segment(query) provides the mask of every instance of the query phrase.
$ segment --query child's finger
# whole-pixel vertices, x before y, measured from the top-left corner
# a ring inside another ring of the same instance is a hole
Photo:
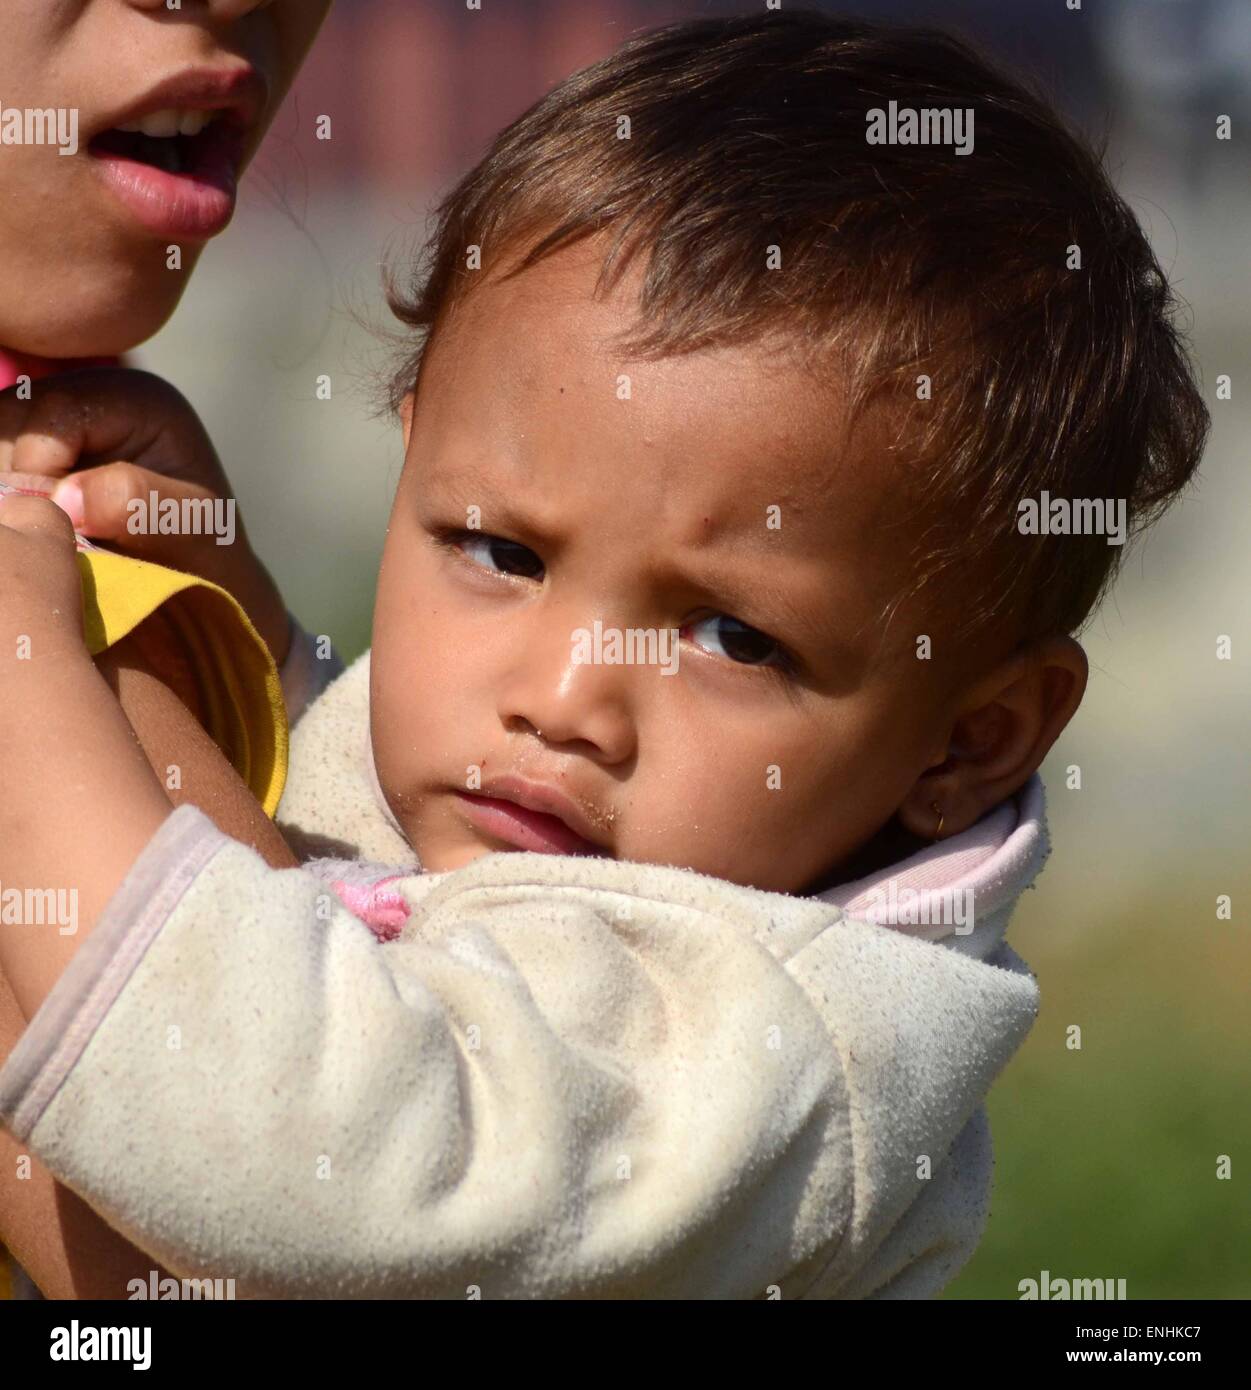
[[[218,536],[203,524],[214,520],[214,504],[219,510],[224,503],[204,487],[172,479],[127,462],[117,462],[79,471],[55,484],[51,498],[84,536],[115,543],[131,554],[158,562],[174,563],[180,558],[185,569],[188,545],[217,543]],[[174,520],[171,526],[166,519],[172,513]]]
[[[15,434],[7,450],[7,471],[58,476],[70,471],[83,450],[91,417],[82,401],[61,391],[50,390],[27,404],[25,417],[13,426]]]
[[[70,547],[75,547],[76,541],[73,526],[69,517],[48,498],[12,493],[0,494],[0,524],[11,530],[27,533],[45,533],[51,537],[64,540]]]
[[[0,471],[10,471],[9,457],[16,439],[20,434],[31,411],[32,404],[30,400],[20,398],[16,386],[0,391]]]
[[[176,392],[158,378],[131,369],[97,368],[68,373],[36,386],[32,400],[20,402],[12,391],[0,394],[0,470],[57,477],[69,473],[82,455],[133,457],[151,441],[173,408]]]

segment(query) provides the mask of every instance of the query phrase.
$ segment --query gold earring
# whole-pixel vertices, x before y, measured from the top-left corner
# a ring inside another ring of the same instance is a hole
[[[935,840],[939,839],[942,833],[945,816],[936,802],[931,804],[933,812],[939,817],[937,828],[933,837],[931,837]]]

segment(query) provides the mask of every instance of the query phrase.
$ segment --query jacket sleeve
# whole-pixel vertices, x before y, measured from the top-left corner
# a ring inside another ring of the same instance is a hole
[[[1012,1005],[974,1003],[988,969],[800,899],[786,921],[776,920],[777,897],[648,866],[519,854],[487,856],[457,873],[402,881],[414,914],[400,938],[383,945],[307,870],[273,870],[186,805],[153,838],[0,1073],[0,1116],[63,1182],[178,1276],[233,1279],[238,1297],[667,1297],[867,1297],[918,1265],[903,1297],[932,1295],[952,1270],[934,1251],[972,1248],[967,1200],[952,1203],[915,1176],[922,1149],[941,1173],[1007,1050],[934,1047],[934,1028],[896,1015],[909,1002],[975,1029]],[[1018,1032],[1028,1027],[1029,989],[1019,990]],[[909,1212],[931,1208],[912,1239]],[[987,1171],[958,1180],[981,1191]]]

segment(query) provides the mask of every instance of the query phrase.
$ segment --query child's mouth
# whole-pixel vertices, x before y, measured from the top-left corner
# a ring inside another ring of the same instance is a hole
[[[521,806],[510,800],[461,791],[457,791],[472,823],[493,837],[522,850],[541,853],[602,856],[608,852],[580,836],[557,816]]]
[[[108,183],[148,230],[162,237],[208,239],[223,230],[234,213],[237,175],[243,152],[244,131],[226,112],[170,109],[101,133],[89,141],[88,152]]]

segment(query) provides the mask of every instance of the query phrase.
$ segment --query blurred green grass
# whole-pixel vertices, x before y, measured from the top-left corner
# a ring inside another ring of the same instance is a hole
[[[1043,1007],[1031,1034],[990,1095],[989,1108],[996,1158],[990,1220],[979,1251],[943,1298],[1019,1299],[1018,1282],[1045,1269],[1062,1278],[1126,1278],[1128,1298],[1251,1298],[1251,1206],[1247,1178],[1251,1157],[1251,933],[1244,916],[1251,884],[1245,868],[1231,880],[1229,863],[1185,861],[1172,874],[1155,871],[1141,894],[1115,914],[1082,908],[1083,895],[1056,870],[1058,854],[1017,910],[1008,938],[1039,977]],[[1233,893],[1233,921],[1216,920],[1216,892]],[[1232,1160],[1232,1178],[1217,1180],[1217,1159],[1224,1153]],[[1066,1048],[1066,1030],[1081,1025],[1082,1050]]]

